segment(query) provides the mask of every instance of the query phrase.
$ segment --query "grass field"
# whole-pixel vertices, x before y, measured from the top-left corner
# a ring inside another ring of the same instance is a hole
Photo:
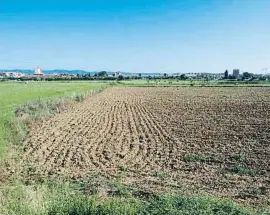
[[[115,89],[108,89],[101,93],[87,99],[81,103],[76,103],[73,110],[61,113],[47,120],[41,120],[35,124],[36,131],[30,131],[29,136],[19,148],[20,157],[18,167],[9,167],[13,172],[9,181],[0,182],[0,214],[31,214],[38,215],[61,214],[178,214],[227,214],[236,215],[267,214],[267,205],[255,209],[251,207],[266,202],[269,195],[269,173],[265,168],[269,163],[262,155],[266,156],[269,151],[267,145],[267,110],[269,106],[269,88],[202,88],[145,88],[137,86],[167,86],[173,85],[182,86],[190,86],[190,81],[150,83],[145,80],[119,82]],[[52,99],[77,93],[104,88],[111,85],[107,82],[32,82],[28,83],[2,82],[0,86],[0,142],[2,157],[7,153],[8,142],[13,134],[9,125],[15,118],[14,110],[19,106],[31,101]],[[245,201],[243,206],[230,199]],[[268,85],[268,82],[255,84],[255,86]],[[197,82],[194,86],[201,86],[205,82]],[[206,86],[218,86],[216,82]],[[191,187],[186,187],[185,182],[190,183]],[[203,188],[199,191],[192,193],[198,188]],[[239,130],[239,134],[235,133],[235,129]],[[217,147],[212,147],[215,142]],[[136,86],[132,88],[126,86]]]

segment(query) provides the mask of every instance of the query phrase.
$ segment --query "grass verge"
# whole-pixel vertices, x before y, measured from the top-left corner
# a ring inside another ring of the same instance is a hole
[[[47,183],[24,186],[20,183],[8,188],[2,188],[0,191],[1,202],[0,203],[0,214],[17,214],[50,215],[55,214],[62,215],[66,214],[70,215],[115,214],[195,214],[201,214],[248,215],[263,214],[263,211],[256,211],[250,208],[242,207],[231,201],[217,199],[212,197],[202,196],[195,196],[180,194],[153,195],[145,197],[137,197],[132,190],[121,192],[114,192],[114,194],[105,198],[100,198],[98,193],[90,196],[84,193],[84,186],[77,183],[65,182],[61,183],[53,182],[45,182]],[[111,187],[112,190],[123,189],[124,185],[114,184],[114,187]]]

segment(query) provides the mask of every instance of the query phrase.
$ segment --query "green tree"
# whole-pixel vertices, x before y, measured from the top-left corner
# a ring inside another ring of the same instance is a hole
[[[243,79],[247,79],[252,77],[254,75],[252,73],[244,72],[243,75]]]
[[[180,77],[181,80],[185,80],[189,78],[184,74],[181,74]]]
[[[107,72],[105,71],[101,71],[97,73],[97,76],[104,77],[102,76],[107,76]]]
[[[124,79],[124,76],[123,75],[119,75],[117,78],[118,81],[120,81]]]
[[[224,74],[224,78],[227,79],[228,79],[228,70],[226,70]]]

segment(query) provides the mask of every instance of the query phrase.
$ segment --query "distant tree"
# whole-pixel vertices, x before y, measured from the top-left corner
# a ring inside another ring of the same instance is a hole
[[[229,74],[228,79],[234,79],[236,78],[232,75],[230,75]]]
[[[107,72],[105,71],[101,71],[97,73],[97,76],[107,76]]]
[[[258,80],[264,81],[268,78],[262,76],[258,78],[260,79]]]
[[[242,79],[247,79],[253,77],[253,74],[252,73],[244,72],[242,76],[244,78]]]
[[[228,71],[227,69],[224,73],[224,78],[227,79],[228,79]]]
[[[140,73],[137,75],[140,77],[143,75]]]
[[[185,80],[189,78],[184,74],[181,74],[180,77],[181,80]]]
[[[118,81],[120,81],[124,79],[124,76],[123,75],[119,75],[117,78]]]

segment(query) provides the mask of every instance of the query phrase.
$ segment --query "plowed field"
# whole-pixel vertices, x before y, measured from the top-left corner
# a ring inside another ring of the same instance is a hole
[[[155,177],[163,174],[167,177],[162,186],[178,187],[183,185],[220,196],[256,203],[265,203],[270,196],[270,88],[200,88],[148,87],[144,88],[134,87],[116,87],[104,91],[75,106],[72,111],[68,111],[57,115],[47,120],[42,120],[31,128],[28,139],[24,142],[22,164],[31,177],[64,174],[77,178],[82,178],[93,172],[98,172],[114,178],[121,171],[125,170],[128,174],[127,180],[131,183],[139,183],[155,187],[153,182]]]

